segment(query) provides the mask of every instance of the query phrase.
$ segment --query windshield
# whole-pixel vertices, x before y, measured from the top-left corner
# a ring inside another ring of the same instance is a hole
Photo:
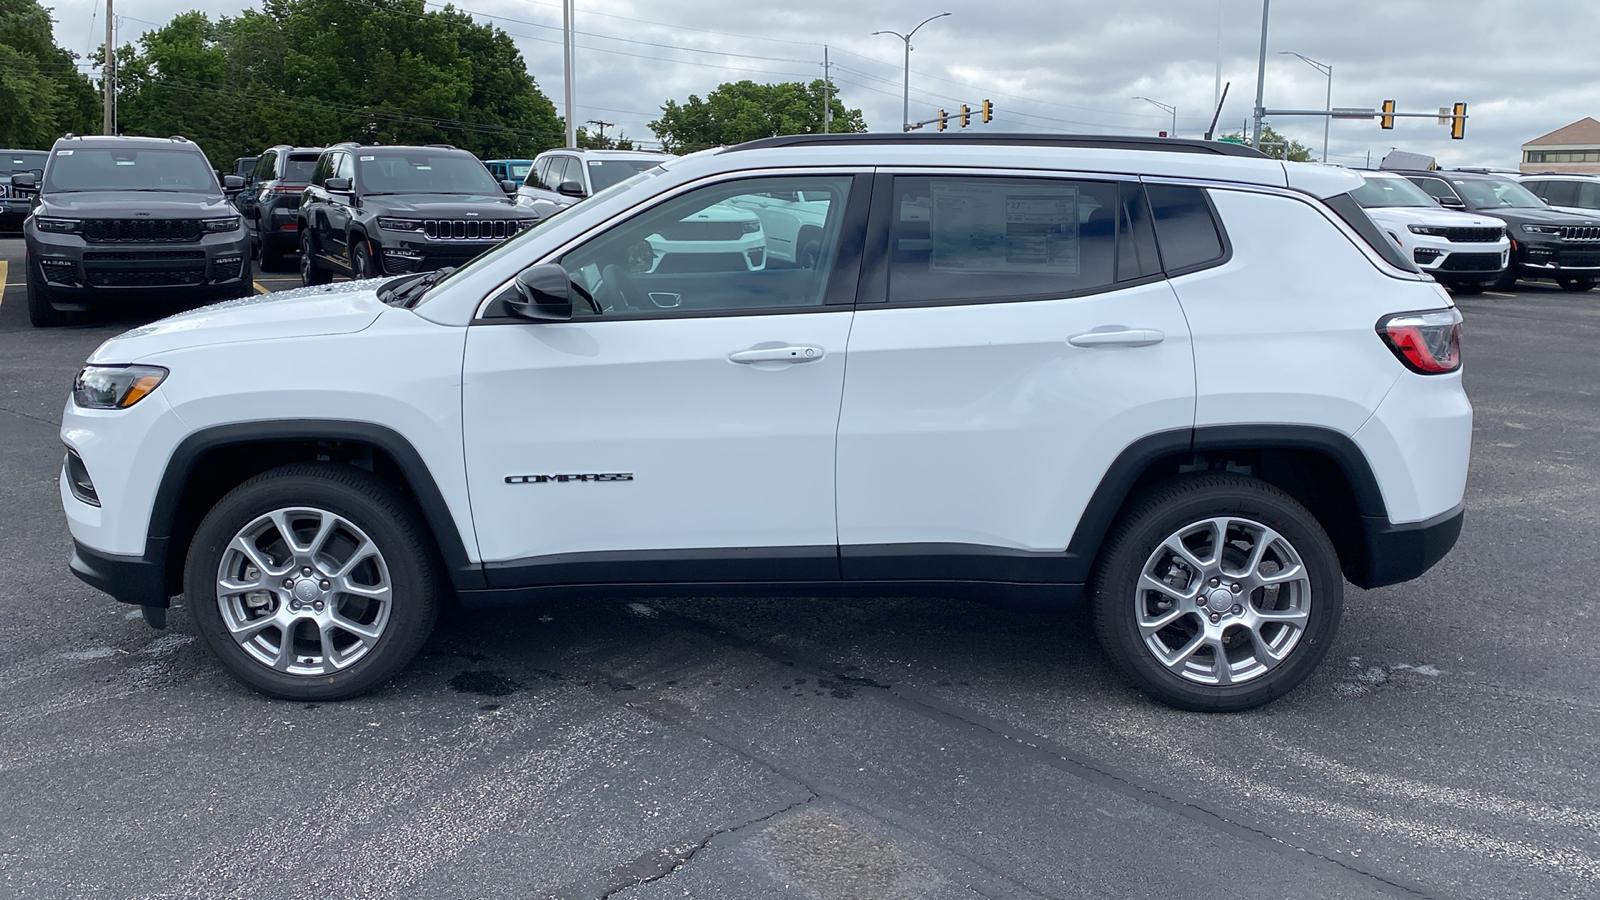
[[[1482,209],[1505,208],[1541,208],[1547,205],[1521,185],[1508,181],[1497,181],[1461,180],[1452,185],[1476,208]]]
[[[111,191],[132,190],[218,193],[220,186],[205,156],[195,149],[87,148],[78,147],[56,151],[51,159],[44,186],[44,191]]]
[[[316,154],[301,156],[290,156],[281,165],[282,172],[278,180],[292,183],[309,184],[318,159]]]
[[[1365,208],[1421,207],[1437,207],[1438,205],[1429,195],[1407,179],[1400,177],[1385,177],[1363,176],[1366,183],[1351,193],[1360,205]]]
[[[526,246],[530,240],[537,240],[536,236],[541,236],[551,222],[561,220],[561,216],[550,216],[513,238],[506,240],[491,250],[473,259],[440,279],[414,306],[419,306],[437,294],[438,287],[482,266],[491,264],[507,256],[528,256]],[[625,192],[655,176],[664,173],[665,169],[659,166],[654,166],[589,197],[583,202],[589,204],[601,202],[612,196]]]
[[[8,176],[12,174],[30,172],[38,173],[43,171],[46,155],[42,150],[37,152],[0,152],[0,176]]]
[[[653,168],[658,162],[654,160],[589,160],[587,164],[593,191],[597,192],[614,184],[621,182],[635,174]]]
[[[405,153],[390,152],[379,155],[358,154],[358,174],[365,192],[374,194],[387,193],[485,194],[492,195],[504,194],[500,186],[489,174],[483,163],[469,155],[419,150]]]

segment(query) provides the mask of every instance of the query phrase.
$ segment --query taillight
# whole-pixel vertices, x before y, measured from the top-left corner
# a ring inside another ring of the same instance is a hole
[[[1396,314],[1386,317],[1377,324],[1377,333],[1407,368],[1420,374],[1445,374],[1458,370],[1461,365],[1460,334],[1462,319],[1460,311],[1453,309]]]

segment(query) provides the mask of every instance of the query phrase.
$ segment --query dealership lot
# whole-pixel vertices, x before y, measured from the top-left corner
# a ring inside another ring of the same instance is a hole
[[[1210,717],[1166,710],[1112,680],[1080,614],[995,609],[961,602],[854,599],[561,600],[522,610],[452,616],[401,680],[358,701],[310,705],[270,701],[243,690],[200,650],[181,607],[164,633],[66,573],[70,545],[56,495],[59,411],[74,371],[98,342],[144,319],[104,317],[70,329],[30,329],[20,288],[20,240],[0,238],[9,271],[1,304],[0,566],[10,575],[0,587],[0,728],[1,894],[28,897],[348,896],[827,897],[1323,896],[1560,897],[1600,892],[1599,652],[1594,645],[1600,364],[1600,292],[1568,294],[1541,284],[1465,299],[1468,387],[1478,411],[1467,524],[1457,550],[1423,580],[1366,593],[1349,587],[1342,635],[1319,673],[1289,698],[1254,713]],[[289,287],[295,276],[273,275],[262,287]]]

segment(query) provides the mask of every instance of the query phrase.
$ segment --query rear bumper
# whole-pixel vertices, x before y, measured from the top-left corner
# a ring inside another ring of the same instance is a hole
[[[102,553],[74,539],[74,550],[69,565],[72,573],[82,581],[124,603],[165,608],[170,604],[165,587],[165,560],[166,538],[152,538],[143,557]]]
[[[1359,587],[1368,589],[1400,583],[1419,577],[1430,569],[1454,547],[1463,526],[1465,506],[1464,502],[1451,510],[1425,521],[1395,525],[1382,517],[1363,517],[1366,558],[1359,565],[1346,568],[1346,577]]]

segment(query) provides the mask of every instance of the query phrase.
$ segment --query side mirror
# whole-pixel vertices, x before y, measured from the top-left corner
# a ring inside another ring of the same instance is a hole
[[[1439,202],[1443,208],[1453,210],[1465,210],[1465,204],[1459,200],[1451,199],[1440,199]]]
[[[237,193],[243,190],[245,186],[245,179],[237,175],[228,175],[223,178],[223,187],[225,193]]]
[[[500,184],[503,191],[508,194],[516,194],[519,186],[516,181],[509,179],[501,179]]]
[[[565,269],[555,263],[547,263],[527,268],[517,275],[515,282],[517,297],[505,300],[505,307],[513,315],[536,321],[566,321],[572,318],[571,292],[574,288]]]
[[[587,196],[581,183],[576,181],[565,181],[560,183],[557,189],[557,193],[576,198],[582,198]]]
[[[31,172],[14,173],[10,178],[10,185],[19,192],[28,193],[38,192],[39,176]]]
[[[336,177],[329,177],[324,181],[324,186],[327,191],[337,193],[350,193],[352,185],[350,178]]]

